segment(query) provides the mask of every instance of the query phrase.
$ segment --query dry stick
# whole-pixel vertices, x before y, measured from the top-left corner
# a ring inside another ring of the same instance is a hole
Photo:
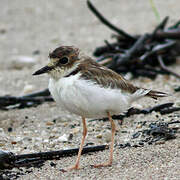
[[[175,76],[176,77],[180,79],[180,75],[174,72],[168,68],[166,67],[164,63],[161,55],[158,55],[158,61],[160,65],[161,69],[162,69],[170,74]]]
[[[150,112],[156,111],[157,112],[162,110],[162,109],[171,107],[175,104],[173,103],[166,103],[158,105],[157,105],[153,107],[142,110],[140,111],[143,112],[145,114],[152,113]]]
[[[176,39],[180,39],[180,28],[176,28],[178,29],[170,29],[165,31],[159,30],[156,32],[155,37],[157,38],[161,38]]]
[[[162,109],[160,112],[162,115],[171,113],[176,111],[180,111],[180,107],[171,107],[173,108]]]
[[[174,90],[175,92],[179,92],[180,90],[180,85],[178,88],[177,86]]]
[[[148,114],[154,111],[156,112],[160,112],[160,114],[168,114],[173,112],[178,111],[180,110],[180,107],[173,107],[174,103],[166,103],[158,105],[157,105],[153,107],[145,109],[139,110],[141,109],[134,108],[130,108],[127,113],[124,114],[126,115],[122,115],[121,118],[128,117],[132,115],[139,114]]]
[[[61,157],[65,157],[75,155],[78,153],[79,149],[80,148],[72,148],[74,149],[69,149],[56,151],[44,152],[28,154],[17,155],[15,156],[16,160],[18,160],[28,158],[41,158],[41,160],[48,160],[57,159]],[[107,145],[98,145],[100,146],[96,146],[84,147],[82,151],[82,154],[85,154],[91,152],[101,151],[109,148],[109,146]]]
[[[0,106],[7,106],[16,104],[21,103],[25,103],[32,102],[38,104],[39,104],[45,101],[55,101],[52,99],[53,98],[49,96],[45,97],[22,97],[6,96],[2,96],[4,97],[0,97]]]
[[[31,97],[44,96],[50,96],[49,88],[48,90],[46,87],[46,89],[33,93],[27,95],[21,96],[24,97]]]
[[[171,113],[175,111],[179,111],[180,109],[180,107],[173,107],[174,103],[166,103],[158,105],[145,109],[130,108],[126,113],[118,115],[115,115],[114,114],[113,119],[117,120],[121,120],[126,117],[128,117],[132,115],[139,114],[148,114],[154,111],[156,112],[160,112],[162,114],[167,114]],[[94,119],[88,121],[90,122],[98,120],[109,120],[106,118],[102,118],[104,119]]]
[[[180,26],[180,21],[179,19],[176,23],[175,21],[175,24],[169,27],[169,29],[174,29],[178,28],[179,24]]]
[[[0,169],[4,169],[9,168],[24,166],[26,165],[33,164],[34,161],[36,163],[41,162],[41,164],[43,160],[48,160],[59,159],[60,157],[64,157],[76,155],[78,153],[79,149],[80,148],[72,148],[74,149],[61,150],[57,151],[43,152],[26,154],[16,155],[10,152],[0,151]],[[109,146],[107,145],[101,145],[97,146],[84,147],[81,154],[85,154],[91,152],[101,151],[109,148]]]
[[[165,27],[168,21],[169,17],[167,16],[162,20],[163,21],[159,23],[159,24],[155,29],[153,33],[152,32],[153,38],[155,36],[158,30],[163,30]]]
[[[137,39],[136,38],[132,36],[120,29],[116,27],[112,24],[100,14],[100,13],[95,7],[89,0],[87,0],[87,4],[89,8],[96,16],[102,23],[106,25],[111,29],[115,31],[119,34],[123,36],[128,39],[133,41]]]
[[[149,36],[151,35],[145,34],[141,36],[140,36],[130,49],[127,50],[125,54],[121,54],[123,55],[119,56],[119,59],[117,59],[117,66],[125,64],[128,64],[131,60],[132,56],[144,46],[144,42],[151,37]]]
[[[147,63],[151,66],[154,62],[150,61],[149,55],[153,57],[152,58],[156,57],[157,59],[157,54],[160,51],[170,49],[169,56],[174,56],[171,51],[174,45],[177,45],[177,42],[169,39],[178,39],[180,36],[180,28],[178,28],[180,21],[179,21],[174,25],[173,26],[166,29],[165,28],[166,25],[169,17],[165,17],[161,23],[154,29],[153,33],[149,34],[148,33],[149,38],[145,36],[147,35],[139,36],[131,36],[135,39],[132,41],[128,41],[122,37],[121,39],[117,38],[122,36],[116,36],[118,41],[118,42],[111,44],[107,42],[106,41],[106,46],[103,46],[95,49],[97,50],[94,53],[95,56],[99,56],[103,54],[104,53],[114,53],[114,55],[112,55],[112,61],[110,60],[103,60],[106,58],[100,57],[100,60],[97,60],[98,62],[102,60],[101,64],[106,65],[110,68],[116,71],[120,72],[127,72],[131,70],[132,73],[136,76],[142,75],[143,76],[147,76],[151,78],[155,78],[156,74],[158,74],[158,72],[150,72],[145,69],[145,65],[144,68],[137,67],[137,70],[132,70],[136,68],[132,65],[136,66],[136,59],[141,59],[139,60],[143,61],[147,58],[147,62],[143,62],[142,66],[145,63]],[[88,6],[93,13],[105,24],[109,27],[109,21],[107,24],[106,21],[107,21],[97,10],[92,4],[90,1],[87,1]],[[130,69],[126,71],[121,71],[121,67],[118,71],[117,69],[117,65],[123,64],[124,66],[124,62],[126,66],[130,63],[132,64],[130,64],[132,68],[128,68]],[[119,47],[120,48],[124,49],[120,53],[116,51]],[[169,74],[169,72],[165,71],[164,70],[163,74]],[[123,48],[128,47],[128,50]],[[146,51],[142,53],[141,51]],[[139,54],[138,57],[137,56],[136,58],[137,54]],[[159,61],[155,62],[157,64],[158,62]],[[162,45],[162,41],[163,39],[163,43]],[[141,49],[141,45],[143,45],[142,47]],[[106,56],[105,54],[104,57]],[[132,62],[134,61],[135,63]]]
[[[144,53],[144,54],[139,57],[140,60],[144,63],[146,63],[142,61],[146,61],[147,58],[164,50],[166,50],[173,47],[176,43],[174,40],[168,40],[168,41],[162,44],[158,44],[153,47],[151,51],[148,51]]]
[[[44,90],[33,93],[26,95],[18,97],[12,96],[0,96],[0,109],[5,110],[7,110],[13,108],[22,108],[34,106],[40,104],[42,104],[44,102],[54,101],[52,97],[51,98],[50,93],[48,89],[44,89]],[[12,105],[18,105],[13,107],[8,107]]]
[[[171,26],[167,29],[163,31],[162,29],[158,29],[156,32],[155,37],[160,38],[176,39],[180,39],[180,30],[179,26],[180,24],[180,20],[178,21],[173,25]]]

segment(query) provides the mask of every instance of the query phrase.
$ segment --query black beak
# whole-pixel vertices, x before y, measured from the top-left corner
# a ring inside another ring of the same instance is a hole
[[[49,66],[44,66],[44,67],[38,70],[34,73],[31,75],[38,75],[42,74],[47,73],[54,68]]]

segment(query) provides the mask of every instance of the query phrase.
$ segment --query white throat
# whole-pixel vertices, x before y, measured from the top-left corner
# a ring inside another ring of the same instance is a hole
[[[49,73],[50,77],[55,80],[58,80],[62,78],[67,76],[75,70],[76,70],[79,64],[80,63],[78,63],[74,64],[71,68],[65,68],[61,69],[63,68],[58,68],[53,70]]]

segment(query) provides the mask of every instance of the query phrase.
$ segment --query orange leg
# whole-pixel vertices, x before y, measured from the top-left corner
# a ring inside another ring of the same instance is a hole
[[[83,127],[83,135],[79,150],[75,165],[74,166],[69,168],[68,170],[70,170],[77,169],[75,170],[79,169],[79,163],[82,151],[85,139],[86,135],[87,135],[87,131],[86,122],[84,117],[82,117]]]
[[[111,123],[112,133],[111,139],[110,152],[109,160],[105,163],[96,165],[93,166],[96,168],[108,166],[111,166],[112,165],[113,157],[114,142],[114,138],[116,129],[115,124],[113,121],[111,116],[109,112],[107,113],[108,115],[108,117]]]

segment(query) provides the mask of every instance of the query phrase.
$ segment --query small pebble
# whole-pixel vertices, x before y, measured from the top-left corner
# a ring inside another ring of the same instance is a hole
[[[34,87],[33,85],[28,84],[26,85],[25,85],[23,89],[22,94],[28,94],[33,92],[35,88]]]
[[[50,166],[52,167],[56,167],[57,164],[53,162],[50,162]]]
[[[6,144],[2,142],[0,142],[0,147],[7,145]]]
[[[96,137],[96,138],[101,139],[102,138],[102,134],[98,134]]]
[[[72,129],[72,134],[77,134],[80,130],[80,128],[78,127]]]
[[[142,124],[139,124],[135,127],[138,128],[142,128]]]
[[[132,137],[134,139],[139,137],[140,136],[140,132],[137,132],[133,134]]]
[[[174,106],[176,106],[180,107],[180,101],[176,101],[178,102],[175,102]]]
[[[0,133],[3,134],[4,134],[4,129],[2,128],[0,128]]]
[[[65,134],[61,136],[56,140],[59,142],[67,142],[68,140],[68,136]]]
[[[144,143],[140,141],[139,144],[139,145],[143,146],[144,144]]]
[[[69,141],[72,140],[73,136],[72,132],[71,134],[70,132],[68,139]]]
[[[15,141],[11,141],[11,145],[12,144],[14,145],[18,143]]]
[[[12,127],[9,127],[8,130],[8,132],[12,132],[13,128],[12,130]]]
[[[124,130],[122,130],[121,133],[128,133],[128,131]]]
[[[70,127],[72,129],[76,127],[74,124],[71,124]]]
[[[56,133],[58,133],[59,128],[55,127],[51,130],[51,132]]]
[[[62,125],[65,127],[69,125],[69,124],[70,123],[66,122]]]
[[[111,138],[112,134],[110,130],[106,130],[105,134],[104,132],[104,137],[107,143],[111,142]]]
[[[165,144],[165,141],[158,141],[154,143],[156,144],[155,145]]]
[[[40,50],[35,50],[34,52],[33,50],[33,55],[39,55],[40,54]]]
[[[46,122],[47,127],[48,126],[50,126],[54,125],[54,123],[50,121]]]
[[[180,86],[176,86],[174,89],[174,91],[179,92],[180,90]]]
[[[47,139],[45,139],[44,138],[43,143],[47,143],[45,144],[49,143],[49,140]]]

